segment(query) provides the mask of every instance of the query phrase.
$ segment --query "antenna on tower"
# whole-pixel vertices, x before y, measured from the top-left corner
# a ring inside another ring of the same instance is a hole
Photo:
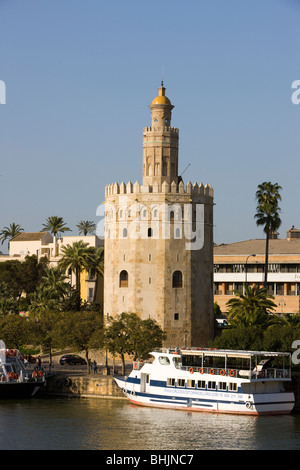
[[[183,182],[182,176],[183,174],[187,169],[190,165],[189,163],[186,168],[185,168],[181,174],[181,176],[180,174],[178,178],[178,182],[179,184],[182,180]]]
[[[161,86],[163,86],[163,77],[164,71],[164,67],[162,64],[162,75],[161,82]]]
[[[184,175],[183,174],[187,169],[190,165],[189,163],[187,166],[183,171],[180,176]]]

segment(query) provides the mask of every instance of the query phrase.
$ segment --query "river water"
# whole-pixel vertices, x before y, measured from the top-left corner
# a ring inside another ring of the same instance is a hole
[[[170,450],[183,451],[218,450],[300,450],[300,414],[293,414],[285,416],[261,417],[201,413],[139,407],[129,404],[126,400],[100,399],[35,398],[26,400],[0,401],[0,450],[103,450],[110,451],[131,450]]]

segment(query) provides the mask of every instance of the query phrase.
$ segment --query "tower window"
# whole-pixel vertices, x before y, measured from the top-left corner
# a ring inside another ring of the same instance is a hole
[[[175,271],[173,274],[172,283],[172,287],[175,288],[181,288],[183,284],[182,279],[182,275],[181,271]]]
[[[174,320],[179,320],[179,313],[174,313]]]
[[[127,228],[123,228],[123,238],[127,238]]]
[[[148,238],[151,238],[153,236],[153,232],[152,228],[148,228]]]
[[[119,287],[128,287],[128,272],[125,270],[124,270],[120,272],[119,283]]]

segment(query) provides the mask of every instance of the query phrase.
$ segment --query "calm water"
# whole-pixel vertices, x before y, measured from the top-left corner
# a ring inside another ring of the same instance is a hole
[[[255,417],[198,413],[168,410],[163,410],[132,406],[127,401],[99,399],[37,399],[18,401],[0,401],[0,450],[26,449],[37,450],[194,450],[263,450],[267,449],[300,450],[300,414],[274,417]]]

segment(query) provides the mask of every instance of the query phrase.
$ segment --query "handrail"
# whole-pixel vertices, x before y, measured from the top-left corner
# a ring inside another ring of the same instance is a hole
[[[191,374],[198,372],[202,375],[203,374],[207,374],[212,376],[216,375],[219,376],[229,376],[232,378],[236,377],[240,378],[257,379],[262,379],[260,380],[269,379],[289,379],[291,376],[291,371],[288,369],[279,369],[273,368],[267,369],[263,369],[260,371],[252,371],[239,368],[238,369],[232,368],[216,368],[212,366],[204,367],[182,366],[180,370],[190,371]]]

